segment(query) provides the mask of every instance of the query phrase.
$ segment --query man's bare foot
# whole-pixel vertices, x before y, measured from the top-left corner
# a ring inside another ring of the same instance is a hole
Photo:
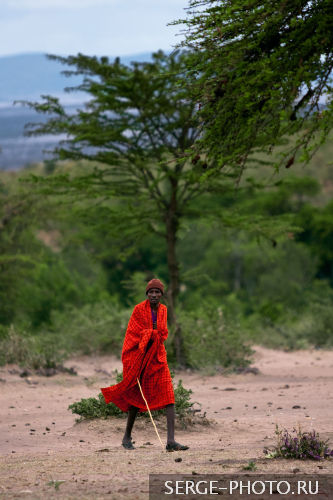
[[[122,441],[122,446],[126,449],[131,449],[129,450],[135,449],[134,445],[133,447],[132,438],[130,437],[124,437]]]
[[[178,451],[185,450],[189,449],[189,447],[185,445],[180,445],[182,444],[175,442],[177,441],[172,441],[174,442],[168,442],[166,446],[166,450],[169,451]]]

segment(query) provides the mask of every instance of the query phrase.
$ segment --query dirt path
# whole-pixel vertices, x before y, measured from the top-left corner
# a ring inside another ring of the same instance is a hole
[[[21,378],[15,365],[0,368],[0,498],[59,499],[148,499],[148,473],[239,473],[251,458],[256,461],[258,473],[278,472],[291,473],[296,468],[302,472],[319,474],[333,473],[333,461],[318,462],[265,459],[262,447],[272,445],[275,440],[274,432],[276,424],[289,430],[300,424],[304,430],[314,429],[333,446],[332,416],[333,412],[333,351],[303,351],[288,353],[257,347],[253,365],[259,369],[259,374],[223,375],[208,376],[184,372],[176,374],[175,380],[182,379],[184,386],[193,390],[192,400],[200,402],[209,419],[215,422],[208,426],[197,425],[189,431],[177,430],[176,439],[191,446],[187,452],[163,453],[149,422],[141,420],[136,423],[133,434],[137,450],[127,451],[120,446],[125,420],[121,419],[86,421],[76,425],[74,416],[67,409],[69,404],[84,397],[96,396],[100,389],[113,381],[109,374],[116,368],[121,369],[121,363],[113,357],[75,358],[66,363],[67,367],[74,366],[79,375],[60,374],[48,378],[34,375],[27,378]],[[165,438],[165,424],[163,420],[158,425]],[[176,457],[182,457],[182,462],[175,462]]]

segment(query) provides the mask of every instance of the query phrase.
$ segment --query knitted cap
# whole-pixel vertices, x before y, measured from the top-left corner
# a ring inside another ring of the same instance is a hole
[[[146,294],[151,289],[155,288],[159,289],[162,293],[163,295],[164,291],[164,286],[162,282],[158,279],[152,279],[152,280],[148,282],[146,289]]]

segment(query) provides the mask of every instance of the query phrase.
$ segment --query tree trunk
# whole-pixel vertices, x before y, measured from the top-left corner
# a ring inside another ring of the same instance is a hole
[[[175,328],[174,341],[174,346],[177,364],[181,367],[185,367],[185,359],[182,336],[181,327],[177,321],[175,309],[177,298],[179,294],[179,265],[176,253],[177,234],[179,226],[179,214],[177,211],[177,182],[175,179],[171,179],[171,197],[165,219],[166,227],[167,251],[167,262],[169,275],[168,298],[168,317],[170,325]]]

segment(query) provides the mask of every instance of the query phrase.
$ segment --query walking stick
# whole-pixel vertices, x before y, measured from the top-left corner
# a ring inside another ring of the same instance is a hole
[[[144,400],[148,410],[150,418],[152,422],[159,440],[163,450],[164,452],[164,446],[161,439],[154,421],[152,416],[148,405],[147,400],[146,400],[141,387],[139,380],[139,378],[137,378],[138,385],[142,396]]]

